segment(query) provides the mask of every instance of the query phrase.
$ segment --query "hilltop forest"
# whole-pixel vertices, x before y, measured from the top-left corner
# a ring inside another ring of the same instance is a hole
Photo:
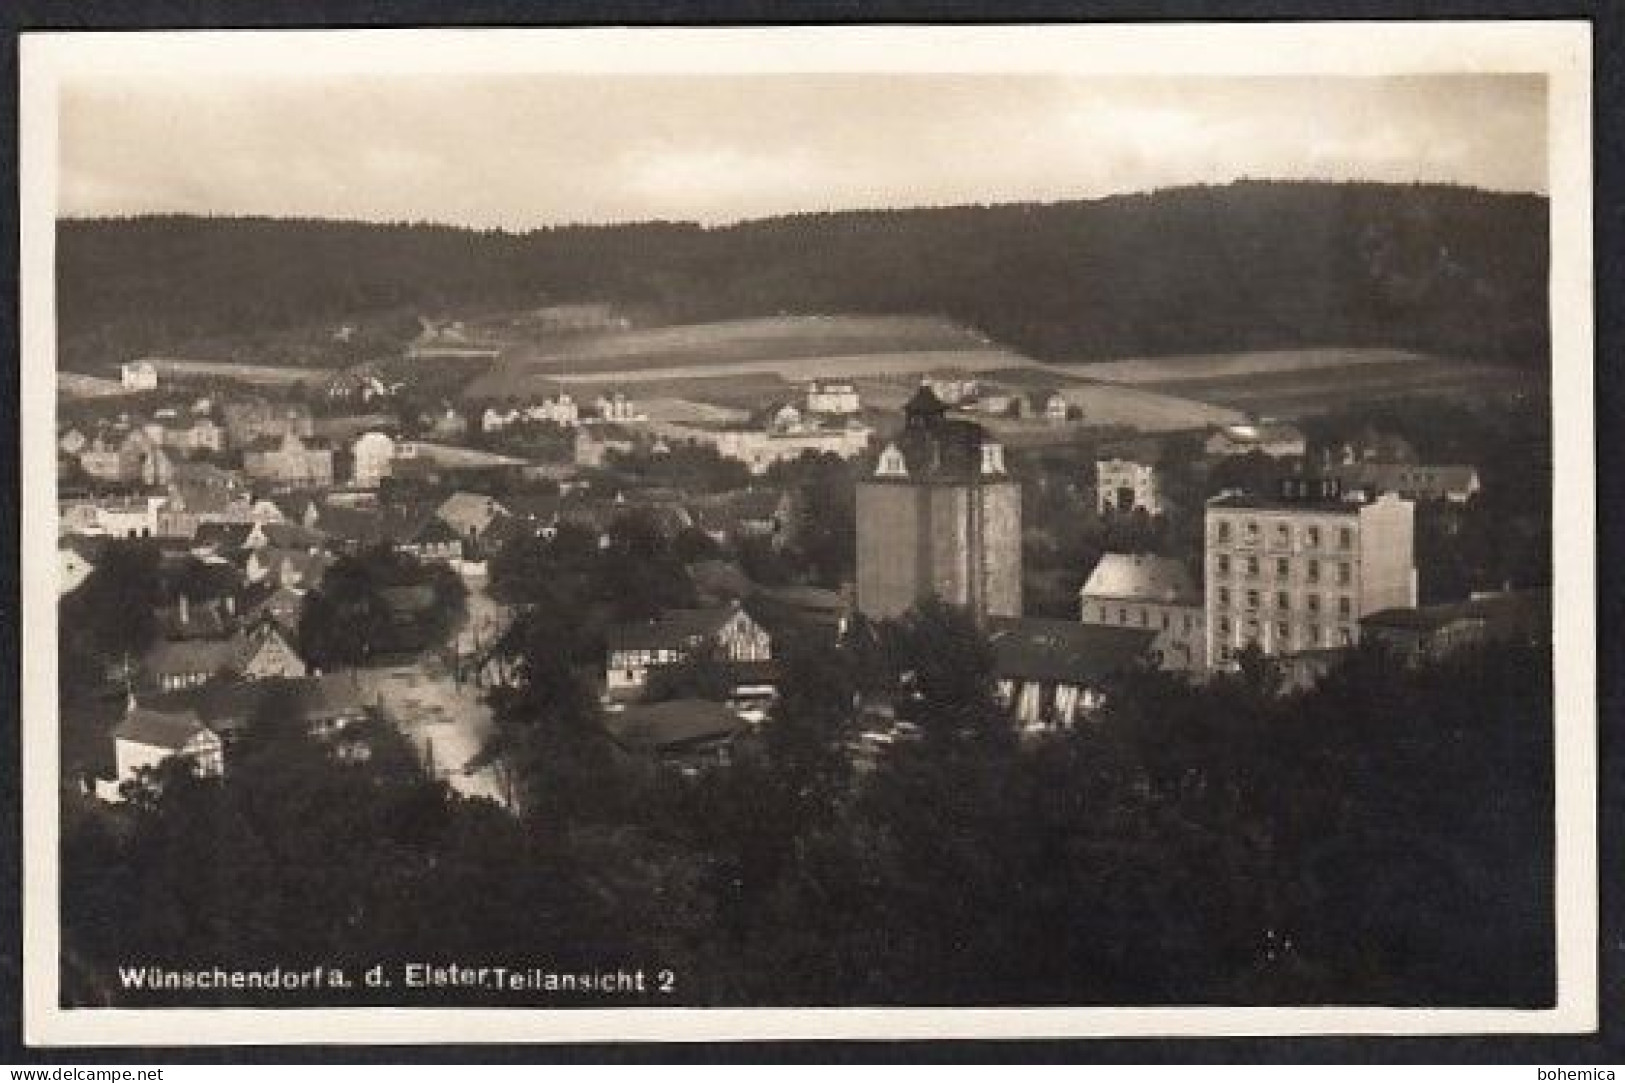
[[[135,354],[225,352],[231,360],[277,362],[275,333],[367,319],[403,341],[417,331],[416,317],[584,300],[612,301],[675,322],[803,313],[915,313],[944,315],[1045,361],[1333,345],[1395,347],[1544,369],[1547,351],[1547,204],[1543,198],[1428,185],[1240,182],[1078,202],[795,215],[716,227],[664,222],[548,228],[520,234],[429,225],[171,216],[61,222],[57,233],[62,368],[98,372]]]

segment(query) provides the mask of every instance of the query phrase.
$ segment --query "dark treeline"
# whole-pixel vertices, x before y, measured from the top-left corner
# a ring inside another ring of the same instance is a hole
[[[1078,202],[793,215],[710,229],[682,222],[551,228],[522,234],[421,225],[178,217],[62,222],[58,231],[60,309],[64,367],[99,368],[134,353],[215,346],[221,337],[387,313],[395,332],[412,329],[411,313],[499,309],[551,300],[611,300],[678,321],[799,313],[863,312],[944,314],[1035,356],[1051,360],[1327,345],[1400,347],[1543,367],[1546,355],[1547,209],[1545,199],[1443,186],[1264,182],[1240,182]]]
[[[579,998],[395,988],[268,998],[219,992],[164,999],[118,987],[117,965],[394,967],[416,961],[672,971],[675,988],[615,1002],[713,1005],[1214,1003],[1549,1006],[1553,996],[1551,654],[1527,643],[1483,647],[1435,667],[1411,669],[1370,648],[1356,652],[1314,692],[1278,696],[1278,676],[1261,656],[1197,689],[1151,670],[1126,676],[1103,716],[1073,732],[1024,742],[995,698],[990,645],[961,613],[931,605],[842,648],[787,639],[782,703],[732,767],[691,778],[625,760],[600,728],[592,689],[568,662],[572,615],[536,608],[517,646],[517,682],[494,699],[524,816],[516,819],[421,778],[399,750],[358,765],[332,762],[266,710],[234,753],[225,783],[170,770],[116,816],[72,803],[64,827],[64,988],[68,1003],[580,1003]],[[897,712],[920,733],[860,770],[850,754],[852,695],[907,673]]]

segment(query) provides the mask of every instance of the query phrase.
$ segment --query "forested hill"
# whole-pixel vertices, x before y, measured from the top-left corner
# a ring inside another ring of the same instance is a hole
[[[784,313],[883,312],[944,314],[1043,359],[1060,360],[1326,345],[1385,345],[1533,366],[1546,364],[1547,207],[1545,199],[1441,186],[1245,182],[1068,203],[794,215],[714,228],[666,223],[554,228],[519,235],[436,226],[181,217],[64,221],[59,228],[59,296],[64,368],[94,368],[136,353],[184,350],[234,337],[388,312],[411,314],[591,299],[636,304],[671,320],[718,319]]]

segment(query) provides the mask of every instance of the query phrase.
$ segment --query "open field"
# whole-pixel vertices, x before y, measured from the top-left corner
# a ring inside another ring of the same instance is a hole
[[[1289,417],[1330,411],[1349,404],[1418,396],[1466,398],[1491,393],[1543,388],[1542,377],[1525,370],[1429,357],[1395,350],[1320,350],[1316,351],[1255,353],[1054,366],[1055,370],[1100,379],[1122,387],[1161,392],[1241,410],[1255,415]]]
[[[976,334],[950,321],[931,317],[830,315],[737,320],[585,335],[535,357],[535,362],[575,372],[590,368],[634,369],[680,367],[691,364],[981,348],[989,345]]]
[[[214,379],[266,386],[290,386],[301,383],[316,384],[325,381],[333,373],[326,369],[227,362],[163,359],[146,359],[153,364],[161,381],[179,379]]]
[[[1084,424],[1130,427],[1146,431],[1167,432],[1239,423],[1247,419],[1242,410],[1230,404],[1216,403],[1199,396],[1185,394],[1182,387],[1180,395],[1166,394],[1153,390],[1102,383],[1064,385],[1059,391],[1069,404],[1081,410]]]
[[[1413,351],[1375,348],[1318,348],[1302,350],[1276,350],[1239,353],[1175,355],[1155,358],[1133,358],[1102,362],[1061,363],[1051,367],[1093,380],[1134,385],[1145,385],[1259,375],[1272,375],[1298,371],[1372,364],[1384,365],[1425,359]]]
[[[977,371],[1012,367],[1026,362],[1020,355],[993,346],[976,333],[940,318],[907,316],[798,316],[720,322],[576,335],[549,348],[514,347],[463,392],[469,399],[529,396],[552,380],[575,384],[624,386],[654,381],[737,380],[743,377],[785,381],[891,373],[919,373],[945,367]],[[723,402],[712,387],[699,394],[667,390],[672,396]],[[751,404],[775,395],[765,383],[750,387]],[[731,404],[742,403],[736,393]]]

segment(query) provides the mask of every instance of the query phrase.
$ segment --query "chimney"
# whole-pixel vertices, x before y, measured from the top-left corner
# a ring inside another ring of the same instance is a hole
[[[183,628],[189,624],[189,598],[183,591],[179,597],[179,621]]]

